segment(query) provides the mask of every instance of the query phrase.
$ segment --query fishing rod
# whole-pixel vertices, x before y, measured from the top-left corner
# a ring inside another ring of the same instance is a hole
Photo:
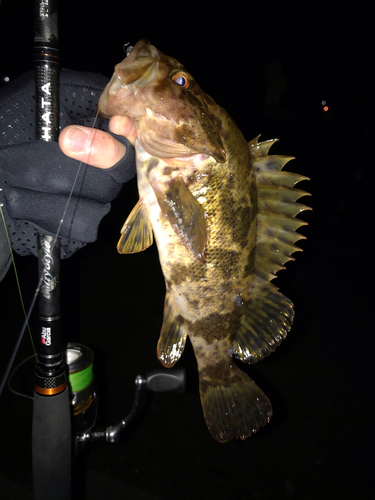
[[[60,243],[57,236],[51,236],[39,233],[38,265],[39,287],[39,324],[36,342],[37,359],[33,405],[32,432],[32,457],[34,496],[35,500],[68,500],[71,496],[71,422],[66,367],[63,355],[60,302]],[[36,103],[36,139],[42,141],[58,141],[59,129],[59,60],[57,0],[35,0],[34,21],[34,60]]]

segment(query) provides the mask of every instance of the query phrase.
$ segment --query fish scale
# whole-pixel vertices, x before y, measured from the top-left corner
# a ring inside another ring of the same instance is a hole
[[[121,253],[131,253],[145,250],[155,239],[166,284],[166,292],[163,323],[157,347],[157,355],[164,366],[172,367],[182,355],[189,335],[198,364],[200,394],[204,417],[211,435],[221,443],[236,438],[245,439],[268,422],[272,414],[272,406],[266,395],[233,361],[233,356],[247,363],[254,363],[269,355],[283,340],[291,328],[294,316],[293,304],[271,282],[299,248],[294,244],[305,237],[296,230],[306,223],[296,218],[299,213],[310,208],[296,201],[307,193],[293,187],[307,177],[281,170],[293,157],[268,154],[275,141],[259,142],[259,136],[248,143],[228,114],[207,95],[178,61],[161,53],[146,40],[140,40],[127,58],[116,66],[114,75],[99,100],[99,112],[106,117],[121,114],[133,118],[137,132],[136,149],[139,200],[123,226],[118,248]]]

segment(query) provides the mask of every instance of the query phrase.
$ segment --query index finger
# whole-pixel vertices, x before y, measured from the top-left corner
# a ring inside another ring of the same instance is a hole
[[[133,119],[127,116],[116,115],[111,118],[109,122],[109,129],[112,133],[126,137],[130,143],[134,146],[136,137],[137,137],[137,133],[135,125]]]

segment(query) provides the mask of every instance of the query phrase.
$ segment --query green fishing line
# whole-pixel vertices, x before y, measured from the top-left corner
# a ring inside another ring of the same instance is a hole
[[[27,326],[31,342],[34,352],[35,356],[37,356],[37,353],[34,344],[30,328],[29,323],[27,320],[27,314],[24,305],[23,297],[21,291],[19,280],[13,253],[11,244],[8,231],[7,228],[1,204],[0,205],[0,211],[3,222],[11,256],[16,280],[22,308],[27,324]]]
[[[88,366],[88,367],[81,371],[69,374],[69,381],[70,387],[72,392],[78,392],[82,390],[88,386],[92,380],[93,376],[93,363]]]

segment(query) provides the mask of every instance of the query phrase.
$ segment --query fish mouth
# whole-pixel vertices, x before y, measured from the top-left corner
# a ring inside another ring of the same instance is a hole
[[[147,39],[143,39],[136,43],[136,44],[126,58],[115,66],[115,73],[121,81],[123,85],[127,85],[141,79],[145,80],[145,75],[150,67],[154,64],[161,52],[153,46],[150,43]],[[143,85],[149,82],[144,81]]]
[[[108,119],[115,115],[128,115],[132,117],[141,116],[145,114],[145,106],[140,102],[136,103],[136,96],[140,88],[146,85],[155,75],[157,71],[157,67],[153,67],[153,71],[148,72],[151,66],[155,66],[156,58],[161,54],[158,50],[150,44],[148,40],[142,38],[133,48],[126,58],[115,66],[115,70],[113,75],[100,97],[98,104],[98,111],[101,117]],[[138,85],[130,85],[135,81]]]

